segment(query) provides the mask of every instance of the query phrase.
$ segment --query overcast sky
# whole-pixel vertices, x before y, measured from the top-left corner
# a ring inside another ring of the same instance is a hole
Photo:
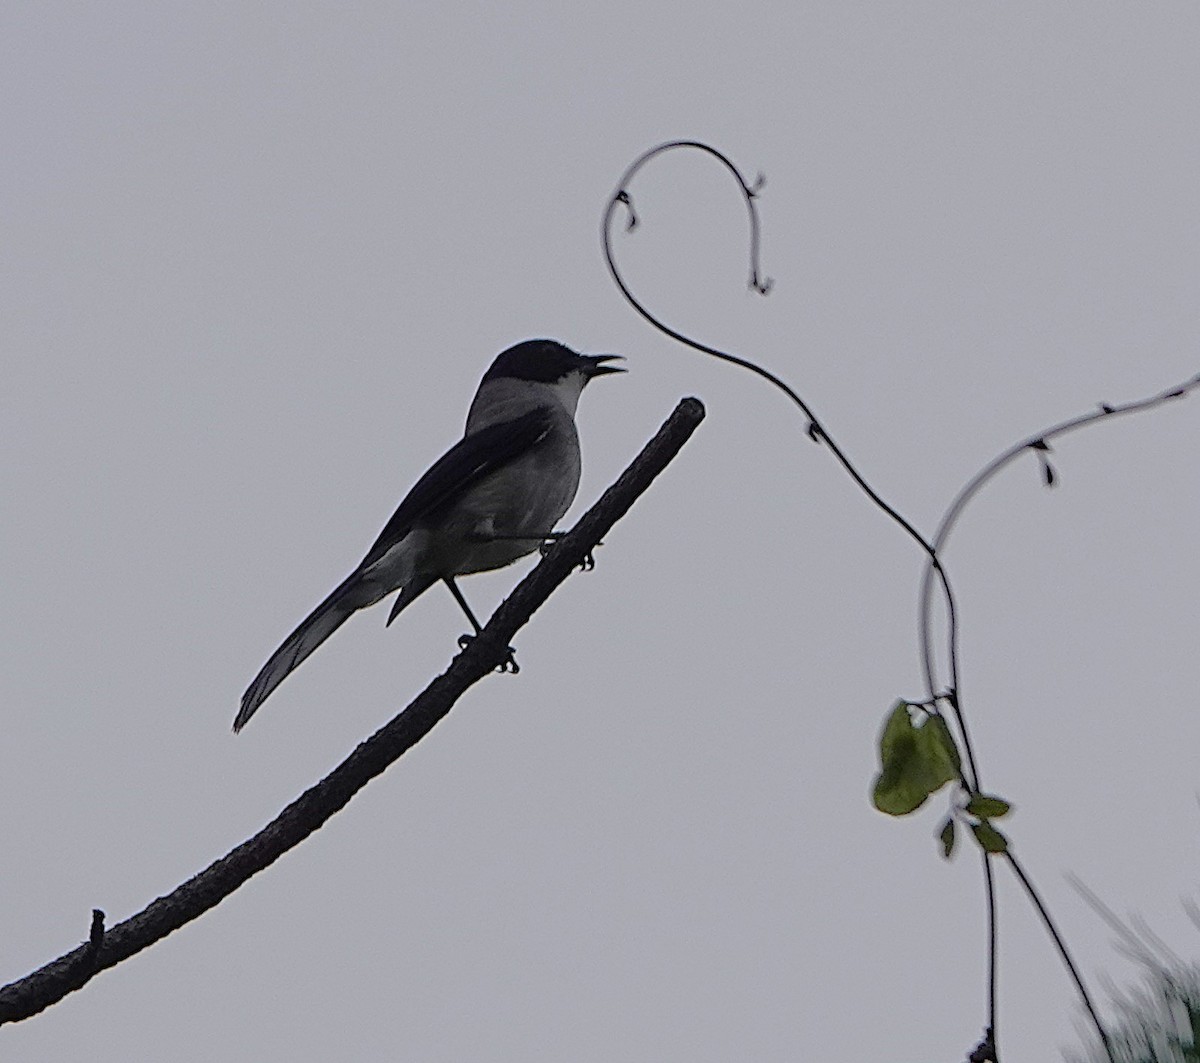
[[[82,940],[93,906],[123,920],[245,838],[403,706],[452,656],[463,623],[450,596],[433,590],[388,630],[383,606],[354,618],[278,690],[240,736],[229,733],[241,692],[282,637],[355,565],[412,482],[458,435],[477,380],[497,350],[533,335],[627,356],[628,375],[592,385],[579,408],[585,467],[576,516],[617,474],[684,394],[702,397],[710,415],[673,466],[519,636],[520,675],[489,677],[432,734],[313,838],[201,919],[32,1020],[0,1030],[0,1056],[25,1063],[171,1061],[936,1061],[961,1059],[984,1025],[984,924],[978,859],[940,860],[933,840],[946,800],[900,822],[869,807],[878,727],[895,697],[922,695],[915,621],[921,554],[868,504],[776,392],[654,335],[607,281],[597,234],[603,203],[629,160],[663,138],[702,137],[769,179],[762,201],[769,298],[747,293],[744,210],[725,174],[698,155],[664,158],[632,187],[644,226],[617,247],[636,290],[678,326],[770,365],[798,389],[882,493],[927,532],[960,485],[999,450],[1062,417],[1165,388],[1200,371],[1200,9],[1194,4],[996,3],[502,4],[9,3],[0,16],[0,443],[1,569],[0,982],[18,977]],[[1133,976],[1064,874],[1076,872],[1117,911],[1140,913],[1185,956],[1200,952],[1179,900],[1198,892],[1200,400],[1074,435],[1053,453],[1061,486],[1045,491],[1032,456],[1004,474],[969,511],[947,555],[963,613],[963,691],[987,784],[1018,805],[1008,829],[1094,984]],[[1009,876],[1001,873],[1001,1033],[1009,1060],[1049,1060],[1074,1042],[1078,1008],[1057,958]],[[528,564],[463,582],[476,611],[491,611]]]

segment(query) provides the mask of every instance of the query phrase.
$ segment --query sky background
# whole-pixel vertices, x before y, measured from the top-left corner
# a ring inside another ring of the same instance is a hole
[[[946,800],[898,822],[869,807],[879,724],[896,697],[923,695],[915,623],[921,554],[864,500],[777,392],[655,335],[608,282],[597,237],[602,206],[628,161],[662,139],[702,137],[769,181],[761,201],[769,298],[747,293],[744,209],[726,175],[700,155],[662,158],[632,186],[643,227],[616,242],[626,275],[644,299],[680,328],[764,362],[798,389],[879,490],[927,533],[960,485],[1000,449],[1062,418],[1179,383],[1200,370],[1200,7],[1192,3],[611,4],[7,3],[0,15],[0,443],[1,981],[15,979],[79,943],[95,906],[123,920],[254,832],[410,700],[453,655],[463,622],[449,595],[432,592],[387,630],[383,605],[352,620],[276,692],[241,736],[229,732],[242,690],[288,631],[355,565],[415,478],[457,438],[478,378],[499,349],[533,335],[627,356],[628,375],[592,385],[579,407],[586,471],[573,515],[595,500],[685,394],[703,398],[709,416],[675,463],[609,536],[593,573],[572,577],[518,637],[522,673],[480,683],[437,730],[311,839],[205,916],[32,1020],[0,1029],[0,1057],[31,1063],[70,1060],[738,1061],[958,1061],[984,1025],[984,920],[978,859],[941,860],[933,840]],[[1185,956],[1200,956],[1200,935],[1179,904],[1198,892],[1200,404],[1195,398],[1071,437],[1054,452],[1060,487],[1045,491],[1032,456],[1004,473],[969,510],[946,555],[962,609],[963,692],[987,785],[1017,804],[1007,828],[1095,988],[1136,977],[1064,876],[1075,872],[1118,912],[1141,914]],[[1001,1036],[1007,1059],[1052,1060],[1076,1039],[1079,1005],[1029,906],[1001,868]],[[464,581],[476,611],[491,611],[528,564]]]

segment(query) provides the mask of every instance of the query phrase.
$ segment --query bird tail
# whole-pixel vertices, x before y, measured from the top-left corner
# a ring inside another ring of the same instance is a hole
[[[293,632],[273,654],[244,693],[233,727],[235,733],[240,730],[277,686],[356,611],[368,602],[362,600],[360,574],[355,572],[340,584]]]

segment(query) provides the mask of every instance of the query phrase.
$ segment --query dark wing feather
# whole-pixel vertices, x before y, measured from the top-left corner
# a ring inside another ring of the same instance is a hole
[[[434,463],[405,496],[369,551],[360,567],[366,567],[376,562],[419,523],[435,517],[440,510],[484,478],[524,454],[544,438],[551,428],[552,420],[550,411],[538,408],[512,420],[492,425],[466,436]]]

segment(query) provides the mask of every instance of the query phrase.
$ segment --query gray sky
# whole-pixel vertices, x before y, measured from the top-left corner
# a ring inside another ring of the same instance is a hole
[[[519,636],[521,676],[489,678],[428,739],[319,833],[212,913],[33,1020],[0,1031],[5,1059],[659,1061],[960,1059],[984,1022],[982,890],[974,857],[942,863],[932,839],[945,803],[898,823],[868,807],[877,728],[894,698],[921,695],[914,621],[920,554],[857,493],[776,393],[651,334],[607,282],[596,235],[602,203],[630,158],[663,138],[704,137],[770,180],[762,200],[769,299],[746,293],[743,208],[720,171],[697,156],[666,158],[633,187],[644,227],[617,246],[637,291],[679,326],[768,363],[798,388],[881,491],[927,531],[961,483],[1001,448],[1065,415],[1155,391],[1197,372],[1200,323],[1200,10],[1193,4],[668,4],[574,5],[7,3],[0,24],[0,248],[2,663],[0,979],[16,978],[81,940],[93,905],[122,920],[242,840],[406,703],[450,659],[463,624],[449,595],[431,593],[386,631],[382,606],[351,621],[278,691],[240,737],[228,731],[241,692],[276,644],[357,562],[413,479],[457,436],[477,379],[498,349],[532,335],[628,355],[629,375],[592,386],[580,406],[586,473],[574,514],[593,501],[685,393],[703,397],[710,416],[676,463],[611,535],[592,574],[573,577]],[[1197,884],[1199,405],[1192,400],[1071,438],[1054,455],[1062,486],[1045,492],[1032,458],[1005,474],[969,512],[948,556],[963,610],[964,692],[987,783],[1018,803],[1009,830],[1091,977],[1130,974],[1063,874],[1075,871],[1118,911],[1138,911],[1188,956],[1200,943],[1178,904]],[[1009,1059],[1051,1059],[1073,1041],[1077,1007],[1057,959],[1009,877],[1002,874],[1002,1030]],[[464,582],[477,609],[489,611],[528,565]]]

